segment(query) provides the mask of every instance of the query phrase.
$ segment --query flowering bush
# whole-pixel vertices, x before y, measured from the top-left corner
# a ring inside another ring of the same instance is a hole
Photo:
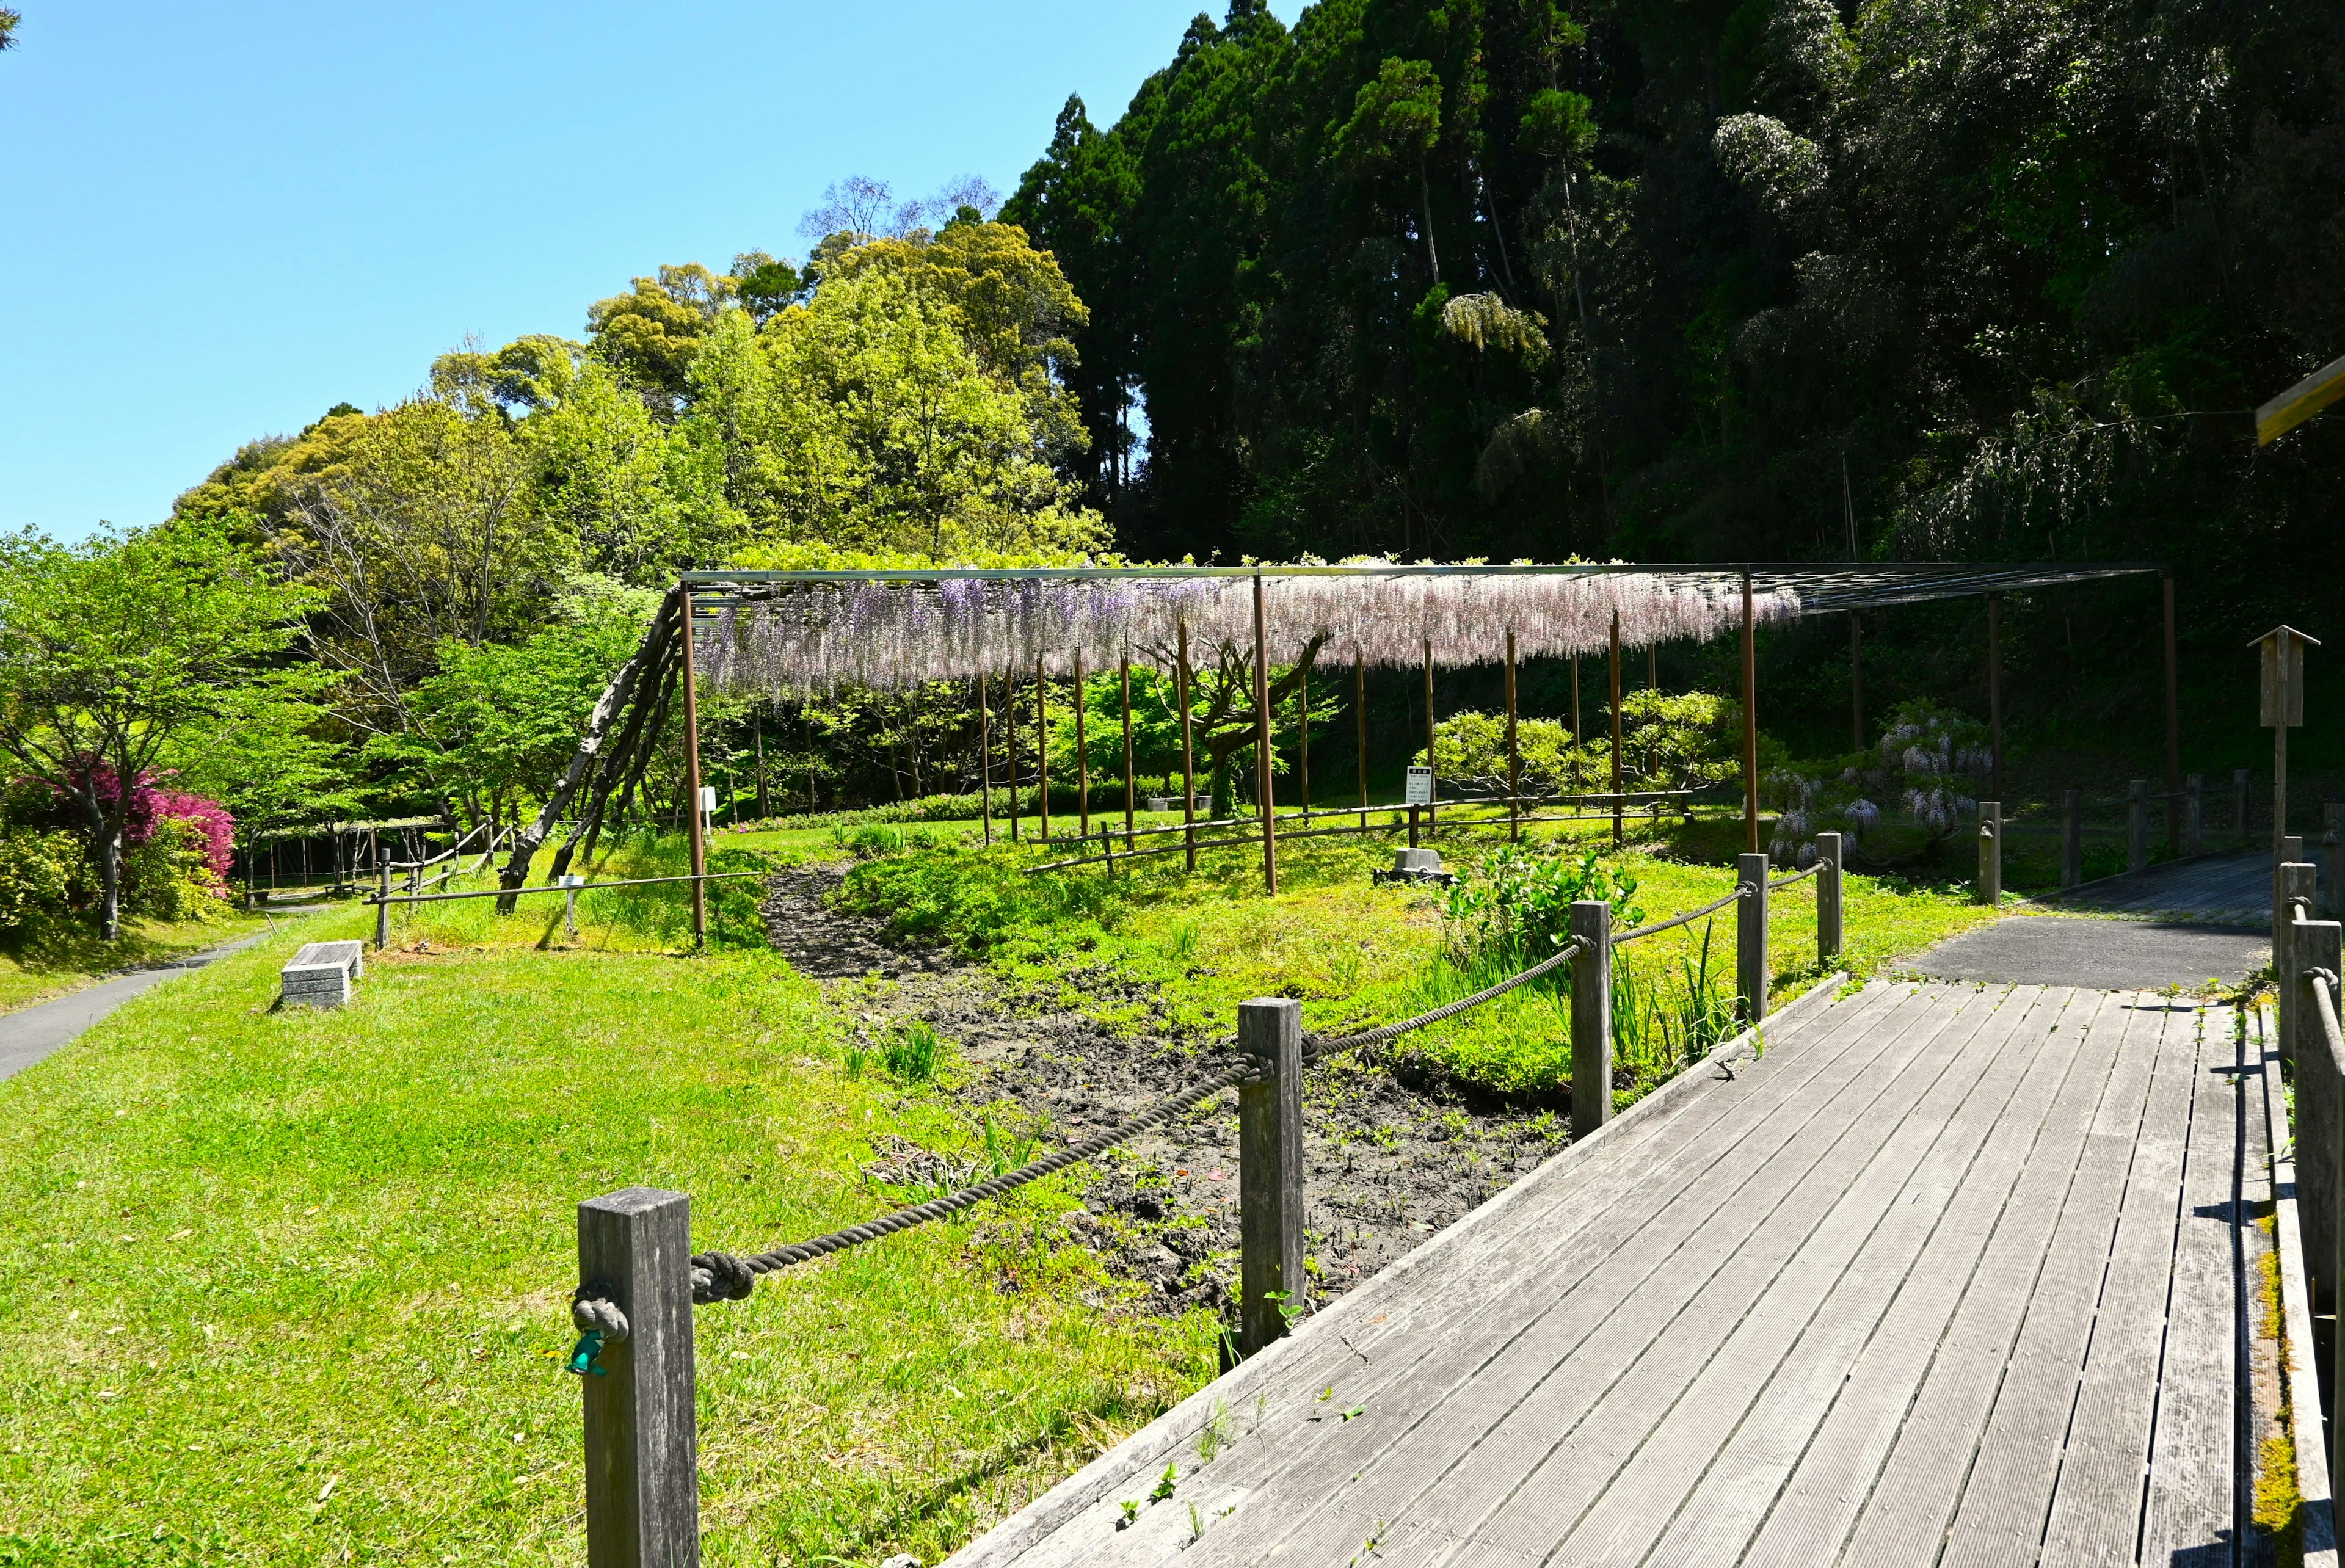
[[[1779,862],[1812,859],[1812,846],[1802,844],[1816,830],[1845,829],[1863,846],[1880,825],[1884,813],[1876,799],[1891,799],[1924,830],[1923,855],[1933,855],[1978,807],[1965,784],[1988,772],[1991,758],[1985,728],[1954,711],[1919,699],[1896,707],[1876,750],[1839,765],[1837,772],[1784,767],[1770,772],[1762,781],[1763,792],[1779,811],[1769,852]]]

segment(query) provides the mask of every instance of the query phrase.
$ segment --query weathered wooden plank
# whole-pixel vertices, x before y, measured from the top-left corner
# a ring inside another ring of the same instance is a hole
[[[2042,1268],[2026,1301],[2024,1321],[2009,1356],[2004,1378],[1939,1560],[1945,1568],[1996,1568],[2033,1558],[2043,1535],[2064,1439],[2069,1431],[2098,1299],[2108,1268],[2116,1220],[2144,1121],[2157,1052],[2167,1015],[2155,997],[2150,1007],[2137,1007],[2138,995],[2127,996],[2127,1041]]]
[[[1595,1255],[1573,1287],[1530,1314],[1502,1298],[1493,1305],[1494,1332],[1460,1332],[1455,1344],[1420,1361],[1377,1395],[1356,1401],[1362,1415],[1332,1430],[1295,1431],[1296,1461],[1269,1484],[1199,1562],[1320,1561],[1383,1522],[1400,1522],[1408,1499],[1444,1473],[1527,1393],[1546,1390],[1576,1400],[1595,1395],[1581,1371],[1556,1383],[1551,1375],[1583,1342],[1609,1330],[1596,1353],[1623,1358],[1650,1340],[1706,1278],[1731,1259],[1738,1237],[1813,1168],[1827,1149],[1804,1147],[1801,1129],[1820,1122],[1844,1134],[1870,1108],[1910,1083],[1904,1069],[1920,1056],[1933,1011],[1931,987],[1914,987],[1892,1000],[1810,1100],[1782,1103],[1727,1158],[1688,1172],[1681,1196],[1628,1223],[1592,1232],[1586,1240]],[[1338,1381],[1332,1403],[1348,1409],[1353,1383]],[[1442,1508],[1430,1517],[1455,1516],[1460,1511]]]
[[[2237,1461],[2240,1442],[2249,1293],[2246,1205],[2263,1168],[2249,1168],[2242,1050],[2228,1011],[2199,1017],[2201,1045],[2188,1143],[2142,1534],[2142,1561],[2160,1564],[2237,1538],[2241,1512]]]
[[[2061,1041],[2058,1021],[2090,1010],[2071,1007],[2075,992],[2046,992],[2023,1011],[2015,996],[2002,1058],[1944,1121],[1942,1136],[1894,1199],[1862,1252],[1784,1355],[1763,1394],[1738,1417],[1740,1423],[1651,1554],[1653,1563],[1734,1562],[1752,1540],[1859,1374],[1895,1307],[1923,1295],[1944,1300],[1948,1250],[1959,1252],[1965,1273],[2076,1057]],[[1821,1549],[1838,1546],[1845,1517],[1808,1543],[1808,1561]],[[1968,1239],[1967,1248],[1939,1245],[1949,1233]]]
[[[1514,1312],[1523,1321],[1537,1314],[1525,1292],[1560,1294],[1618,1249],[1618,1209],[1629,1204],[1658,1216],[1719,1168],[1750,1158],[1744,1146],[1782,1111],[1837,1071],[1862,1076],[1890,1037],[1880,1027],[1893,1012],[1924,1007],[1912,986],[1879,984],[1801,1024],[1786,1024],[1762,1061],[1740,1066],[1734,1081],[1714,1084],[1664,1118],[1615,1122],[1589,1149],[1568,1150],[1485,1209],[1431,1267],[1414,1252],[1337,1304],[1339,1316],[1280,1346],[1183,1406],[1178,1436],[1163,1445],[1126,1444],[1066,1483],[1064,1505],[1043,1533],[998,1532],[955,1556],[957,1566],[1017,1562],[1024,1568],[1101,1561],[1146,1562],[1154,1558],[1123,1544],[1118,1498],[1148,1492],[1175,1447],[1186,1447],[1217,1404],[1244,1413],[1241,1461],[1265,1485],[1310,1456],[1329,1405],[1315,1396],[1339,1382],[1348,1404],[1383,1409],[1385,1389],[1435,1351],[1467,1344]],[[1501,1293],[1449,1284],[1494,1277],[1510,1281]]]
[[[2314,1325],[2296,1198],[2296,1175],[2273,1013],[2268,1007],[2250,1013],[2250,1039],[2260,1047],[2264,1071],[2266,1128],[2275,1151],[2272,1166],[2275,1226],[2286,1356],[2282,1375],[2289,1388],[2292,1442],[2295,1448],[2304,1568],[2338,1568],[2334,1488],[2313,1350]]]
[[[2048,1034],[2026,1024],[2046,999],[2038,987],[2009,991],[1969,1037],[1950,1029],[1938,1042],[1950,1067],[1903,1121],[1795,1257],[1768,1287],[1560,1550],[1580,1559],[1702,1564],[1734,1561],[1813,1432],[1864,1341]],[[1964,1007],[1974,1015],[1991,992]],[[1682,1498],[1672,1517],[1664,1502]]]
[[[2040,1158],[2031,1159],[1981,1262],[1934,1351],[1914,1401],[1870,1490],[1838,1560],[1872,1568],[1935,1563],[1971,1468],[1980,1437],[2006,1379],[2009,1356],[2061,1223],[2080,1183],[2090,1184],[2095,1162],[2108,1158],[2092,1133],[2112,1104],[2147,1090],[2147,1050],[2135,1014],[2111,997],[2084,1037],[2079,1068],[2064,1091]]]
[[[2138,1538],[2164,1352],[2184,1188],[2184,1160],[2198,1077],[2199,1016],[2194,1006],[2172,1002],[2089,1333],[2087,1351],[2058,1470],[2040,1563],[2048,1565],[2133,1563]]]
[[[1833,1559],[1866,1501],[1956,1311],[1981,1278],[1994,1242],[2025,1254],[2026,1244],[2014,1235],[2034,1219],[2024,1194],[2065,1183],[2083,1142],[2115,1052],[2118,1030],[2094,1027],[2115,1005],[2105,994],[2068,992],[2056,1011],[2042,1008],[2045,1048],[2014,1101],[2015,1107],[2039,1107],[2038,1114],[2005,1116],[1848,1376],[1845,1386],[1759,1529],[1744,1559],[1748,1568],[1800,1568]],[[2047,1237],[2052,1221],[2047,1214],[2039,1228]]]
[[[1916,994],[1921,1011],[1897,1017],[1889,1055],[1860,1077],[1844,1081],[1796,1136],[1660,1258],[1638,1258],[1626,1248],[1599,1288],[1576,1297],[1425,1422],[1428,1437],[1361,1469],[1322,1514],[1292,1534],[1269,1562],[1315,1563],[1379,1516],[1401,1522],[1420,1514],[1449,1522],[1457,1533],[1518,1551],[1542,1552],[1550,1547],[1715,1348],[1894,1132],[1905,1113],[1949,1068],[1951,1057],[1932,1049],[1941,1030],[1985,1021],[1985,1006],[1965,1016],[1943,1004],[1949,988],[1934,985]],[[1649,1374],[1634,1397],[1617,1394],[1615,1386],[1641,1371]],[[1536,1472],[1536,1495],[1523,1485]]]

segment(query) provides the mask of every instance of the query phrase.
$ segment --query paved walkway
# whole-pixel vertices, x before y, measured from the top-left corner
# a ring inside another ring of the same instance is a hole
[[[2046,907],[2142,919],[2268,927],[2271,905],[2272,861],[2268,845],[2155,865],[2144,871],[2100,879],[2067,892],[2047,895],[2038,901]]]
[[[2263,1118],[2244,1113],[2249,1066],[2225,1012],[2139,993],[1931,982],[1879,984],[1771,1027],[1764,1057],[1653,1097],[1082,1471],[950,1560],[956,1568],[1092,1564],[1709,1565],[2130,1563],[2234,1564],[2249,1510],[2246,1306],[2262,1239],[2249,1219],[2269,1197]]]
[[[120,976],[47,1002],[0,1016],[0,1079],[5,1079],[51,1055],[131,998],[175,976],[253,946],[270,934],[265,931],[154,967]]]

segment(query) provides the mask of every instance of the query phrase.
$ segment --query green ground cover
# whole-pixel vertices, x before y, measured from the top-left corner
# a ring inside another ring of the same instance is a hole
[[[1008,1165],[959,1097],[949,1047],[934,1073],[856,1047],[851,1009],[754,943],[755,882],[719,894],[712,953],[683,956],[685,895],[675,887],[588,894],[574,941],[550,896],[501,920],[487,899],[407,911],[346,1012],[271,1011],[275,969],[297,942],[366,932],[371,911],[329,912],[142,999],[0,1091],[12,1153],[0,1185],[0,1563],[581,1561],[577,1389],[562,1374],[576,1200],[637,1181],[693,1193],[695,1245],[748,1248],[817,1232],[897,1207],[905,1195],[858,1172],[882,1134]],[[704,1512],[711,1563],[872,1563],[900,1549],[931,1562],[1197,1385],[1213,1371],[1213,1320],[1144,1317],[1084,1245],[1066,1182],[1044,1182],[964,1223],[934,1226],[767,1281],[751,1300],[698,1313]],[[1385,850],[1338,839],[1289,845],[1281,898],[1263,899],[1250,853],[1213,853],[1194,880],[1170,856],[1118,872],[1026,876],[1032,849],[981,851],[949,824],[924,839],[868,842],[849,898],[926,936],[960,940],[1031,996],[1140,1024],[1133,986],[1093,985],[1104,966],[1149,983],[1175,1017],[1219,1033],[1244,996],[1300,995],[1315,1028],[1396,1017],[1474,982],[1443,967],[1439,912],[1426,895],[1365,885]],[[1551,1093],[1564,1053],[1557,997],[1526,991],[1421,1040],[1419,1064],[1509,1095]],[[1957,893],[1850,879],[1851,957],[1872,967],[1983,916]],[[1717,895],[1731,875],[1650,845],[1618,857],[1651,918]],[[836,859],[860,827],[718,835],[719,865]],[[1788,993],[1814,974],[1811,883],[1775,904],[1776,989]],[[677,843],[634,841],[608,855],[597,875],[656,875],[681,863]],[[1697,952],[1699,927],[1650,944],[1654,968]],[[1731,927],[1715,950],[1731,984]]]
[[[884,1211],[897,1199],[856,1174],[879,1132],[980,1152],[983,1139],[937,1081],[899,1083],[875,1062],[851,1077],[818,989],[763,951],[687,957],[609,944],[543,951],[520,920],[500,944],[464,943],[457,920],[429,924],[371,966],[354,1006],[340,1014],[270,1011],[275,969],[297,941],[360,934],[363,914],[329,915],[134,1003],[67,1051],[0,1087],[12,1157],[0,1175],[0,1563],[580,1561],[577,1389],[563,1372],[574,1201],[636,1181],[691,1191],[698,1245],[762,1246]],[[870,1563],[899,1548],[930,1560],[1210,1374],[1212,1324],[1125,1316],[1090,1252],[1067,1242],[1064,1189],[1045,1183],[966,1224],[932,1227],[768,1281],[752,1300],[697,1315],[708,1561]]]

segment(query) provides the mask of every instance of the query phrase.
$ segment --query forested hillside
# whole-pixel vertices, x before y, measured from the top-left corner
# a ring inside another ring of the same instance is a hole
[[[1221,25],[1200,15],[1169,64],[1104,127],[1075,99],[1003,214],[1051,249],[1091,315],[1073,335],[1089,448],[1076,459],[1088,491],[1133,552],[1689,559],[1847,558],[1878,558],[2158,557],[2188,565],[2193,628],[2289,614],[2309,619],[2339,561],[2330,517],[2345,427],[2311,428],[2259,454],[2247,410],[2345,349],[2337,254],[2345,235],[2345,10],[2321,0],[2002,0],[1988,5],[1931,0],[1321,0],[1290,30],[1252,0],[1235,0]]]

